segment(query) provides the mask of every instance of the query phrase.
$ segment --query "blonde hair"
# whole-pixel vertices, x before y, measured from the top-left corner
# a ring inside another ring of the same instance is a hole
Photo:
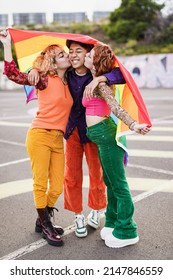
[[[57,74],[58,66],[57,67],[56,57],[59,52],[63,51],[63,47],[57,44],[53,44],[55,45],[50,45],[44,49],[41,53],[35,60],[33,63],[33,68],[35,68],[42,74],[48,74],[51,76],[53,76]]]

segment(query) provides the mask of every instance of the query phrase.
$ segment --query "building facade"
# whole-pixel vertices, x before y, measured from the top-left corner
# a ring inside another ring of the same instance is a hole
[[[14,13],[13,16],[13,25],[17,25],[30,24],[46,24],[46,13]]]
[[[5,27],[11,25],[16,25],[37,24],[46,24],[49,22],[47,13],[43,13],[22,13],[4,14],[0,14],[0,27]],[[52,21],[56,21],[62,24],[77,23],[89,21],[89,19],[86,12],[70,12],[68,13],[55,13],[51,14]],[[106,12],[96,11],[92,14],[92,21],[98,22],[100,20],[108,18],[110,14],[110,12]]]
[[[105,19],[109,17],[111,12],[105,11],[95,11],[93,14],[93,21],[97,22],[103,19]]]
[[[8,14],[0,14],[0,27],[4,27],[8,26],[9,22]]]
[[[75,23],[82,22],[88,20],[86,13],[82,12],[78,12],[80,13],[54,13],[53,16],[53,21],[55,21],[59,22],[63,24],[68,23]]]

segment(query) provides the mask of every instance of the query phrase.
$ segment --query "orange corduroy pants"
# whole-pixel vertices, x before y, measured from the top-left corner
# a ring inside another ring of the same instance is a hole
[[[63,132],[58,130],[49,130],[37,128],[33,128],[28,130],[26,141],[27,152],[28,152],[30,159],[33,176],[33,190],[34,200],[36,208],[45,208],[46,206],[53,207],[61,194],[63,190],[64,176],[64,164],[65,162],[64,151]]]
[[[64,192],[64,208],[73,212],[80,213],[83,209],[82,195],[83,173],[83,157],[85,153],[85,155],[88,168],[89,176],[88,206],[94,210],[98,210],[102,209],[106,207],[106,196],[105,191],[106,187],[103,180],[102,170],[99,159],[98,152],[96,144],[89,142],[81,145],[77,128],[75,128],[72,133],[68,140],[66,140],[65,166]]]

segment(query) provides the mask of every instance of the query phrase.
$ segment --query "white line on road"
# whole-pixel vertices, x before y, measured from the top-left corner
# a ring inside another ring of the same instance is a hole
[[[20,127],[28,127],[32,124],[29,123],[26,123],[12,122],[0,121],[0,126],[5,126]]]
[[[159,122],[163,120],[168,120],[173,118],[173,115],[169,115],[167,116],[166,116],[159,118],[154,119],[154,122],[158,123]]]
[[[8,197],[26,193],[32,191],[33,180],[31,178],[29,179],[13,181],[5,183],[0,184],[0,199],[3,199]],[[169,180],[165,180],[149,178],[138,178],[128,177],[127,179],[131,190],[142,191],[149,191],[152,187],[152,189],[156,186],[158,186],[161,182],[167,184],[165,183],[170,181]],[[83,176],[83,186],[84,188],[88,188],[89,182],[89,177],[90,176],[87,175]],[[163,173],[166,174],[173,175],[173,173],[170,174],[168,170]],[[135,168],[139,168],[136,164]],[[145,170],[143,166],[141,167]],[[173,189],[170,191],[173,192]],[[157,170],[154,171],[157,172]],[[167,191],[166,188],[165,191]],[[159,172],[160,174],[160,169]]]
[[[157,158],[173,158],[173,151],[159,151],[151,150],[147,150],[139,149],[141,150],[135,149],[128,149],[129,153],[129,156],[140,157],[147,157],[152,158],[150,157]]]
[[[143,142],[147,141],[162,142],[173,142],[173,136],[165,136],[167,135],[163,136],[149,135],[141,136],[143,135],[132,135],[130,136],[131,135],[127,136],[127,141],[143,141]]]
[[[173,172],[168,170],[166,170],[155,168],[150,167],[141,165],[130,164],[129,162],[128,167],[137,168],[137,169],[139,168],[144,170],[148,170],[148,171],[160,173],[168,175],[173,175]]]
[[[173,127],[171,126],[172,127],[158,126],[153,126],[152,129],[152,131],[161,131],[168,132],[173,131]]]
[[[23,143],[22,143],[11,141],[4,140],[0,139],[0,143],[8,144],[13,145],[24,146],[25,148],[25,144]]]
[[[46,245],[47,243],[45,240],[41,239],[39,240],[21,248],[11,253],[0,258],[0,260],[14,260],[19,258],[40,248]],[[133,199],[134,203],[138,202],[165,189],[165,188],[170,189],[168,188],[172,189],[173,179],[165,184],[158,186],[152,190],[148,191],[149,192],[144,192],[139,195],[135,196]],[[64,229],[64,235],[67,235],[75,231],[75,226],[74,224],[69,226]],[[104,212],[101,213],[101,218],[105,217],[104,216]]]
[[[0,164],[0,167],[9,166],[10,165],[17,164],[23,162],[29,161],[29,158],[26,158],[18,160],[8,162],[6,163]]]

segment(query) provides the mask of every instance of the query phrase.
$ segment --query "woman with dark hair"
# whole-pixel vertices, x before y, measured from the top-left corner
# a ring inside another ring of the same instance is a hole
[[[91,141],[97,144],[98,148],[100,161],[102,166],[104,180],[107,187],[107,199],[108,201],[105,215],[106,217],[104,228],[101,231],[101,237],[105,242],[106,246],[114,248],[118,248],[137,243],[139,239],[137,231],[137,227],[135,221],[133,220],[134,206],[128,184],[126,178],[124,164],[124,150],[118,146],[115,139],[117,126],[110,116],[111,111],[132,130],[143,135],[150,131],[146,124],[139,124],[133,119],[129,115],[117,102],[113,93],[110,87],[104,83],[100,83],[95,89],[93,93],[93,97],[88,98],[84,95],[83,100],[83,105],[86,109],[87,135]],[[115,57],[111,48],[107,45],[97,43],[91,51],[86,55],[85,62],[85,66],[90,69],[94,77],[102,75],[112,70],[115,66]]]
[[[54,206],[62,192],[64,179],[64,167],[65,163],[64,154],[64,147],[63,138],[73,101],[66,81],[66,71],[71,65],[69,61],[68,54],[64,52],[63,48],[59,45],[50,45],[43,50],[34,61],[33,66],[37,69],[40,74],[38,84],[37,82],[36,87],[38,98],[38,111],[27,134],[26,143],[27,151],[29,155],[33,174],[33,192],[34,200],[38,215],[34,231],[41,232],[44,239],[46,239],[49,244],[55,246],[63,246],[63,241],[60,235],[62,235],[64,231],[61,227],[57,227],[52,224],[50,218],[53,214]],[[23,73],[18,70],[12,57],[11,48],[11,39],[10,34],[6,31],[0,31],[0,40],[4,47],[4,72],[8,78],[16,83],[23,85],[32,85],[28,80],[28,73]]]
[[[102,170],[99,159],[97,145],[91,142],[89,138],[86,135],[86,126],[85,109],[82,104],[82,99],[85,88],[93,79],[93,77],[89,69],[86,68],[84,64],[86,54],[91,51],[93,45],[71,40],[67,40],[66,44],[69,49],[69,57],[72,67],[67,74],[67,80],[70,91],[73,98],[73,103],[64,137],[66,140],[65,168],[64,191],[64,208],[74,213],[76,226],[75,231],[76,236],[80,238],[87,236],[88,232],[84,214],[83,213],[83,187],[82,189],[83,181],[83,157],[85,156],[89,174],[88,195],[88,205],[91,210],[87,218],[87,224],[96,229],[100,226],[100,211],[106,207],[106,187],[103,178]],[[96,78],[93,80],[94,85],[102,81],[119,84],[125,83],[124,78],[119,68],[117,66],[111,73],[107,73],[102,76]],[[34,85],[39,79],[39,77],[37,69],[32,69],[29,75],[31,81]]]

